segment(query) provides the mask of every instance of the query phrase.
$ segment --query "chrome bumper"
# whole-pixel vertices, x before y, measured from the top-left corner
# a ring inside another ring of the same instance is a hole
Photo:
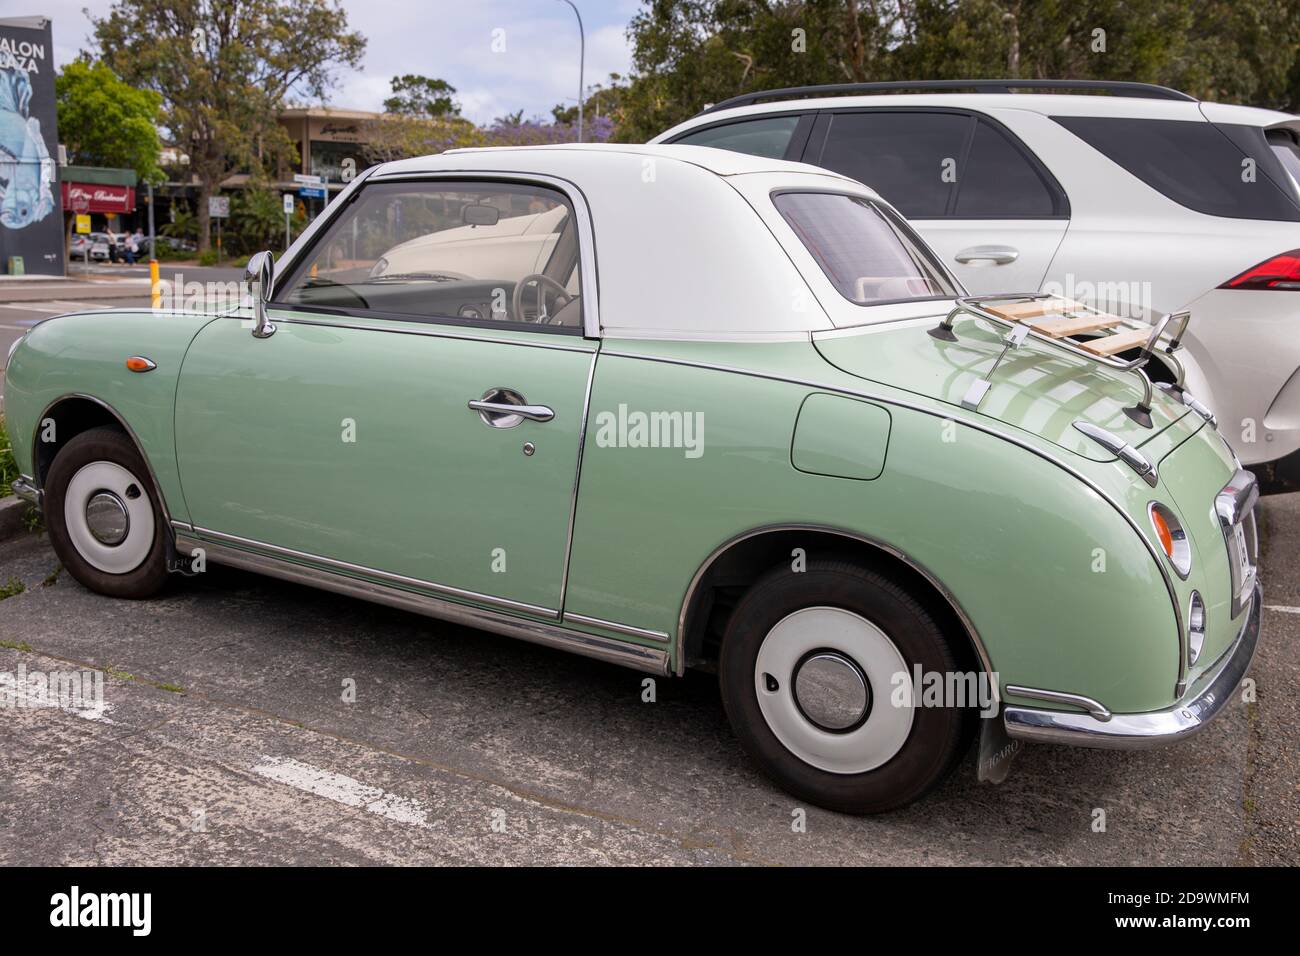
[[[1138,714],[1114,714],[1105,720],[1087,713],[1054,711],[1009,705],[1002,712],[1005,729],[1009,737],[1026,741],[1112,749],[1144,749],[1163,745],[1195,734],[1214,718],[1232,697],[1253,659],[1259,635],[1262,604],[1262,586],[1256,582],[1247,619],[1232,646],[1210,672],[1177,704],[1164,710]]]
[[[32,479],[26,476],[20,476],[11,483],[11,490],[15,496],[34,505],[39,510],[43,505],[43,494]]]

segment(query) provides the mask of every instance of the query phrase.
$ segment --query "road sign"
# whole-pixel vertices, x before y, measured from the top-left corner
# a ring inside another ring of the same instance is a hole
[[[292,215],[294,213],[295,205],[295,200],[293,195],[289,193],[285,193],[282,198],[283,204],[283,211],[286,216]]]
[[[221,196],[213,196],[209,198],[209,216],[212,218],[225,218],[229,217],[230,202],[229,197]]]
[[[293,175],[293,181],[298,184],[308,186],[316,186],[323,185],[325,181],[324,177],[318,175],[300,174]]]
[[[91,218],[89,214],[76,214],[76,232],[80,234],[87,234],[91,232]]]
[[[90,199],[86,193],[80,190],[70,190],[70,207],[76,213],[89,213]]]
[[[298,193],[299,197],[308,198],[322,199],[326,198],[327,191],[323,186],[317,187],[312,187],[304,186],[299,189]]]

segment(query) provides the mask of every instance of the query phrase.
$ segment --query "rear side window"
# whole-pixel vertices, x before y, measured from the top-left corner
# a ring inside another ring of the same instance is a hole
[[[908,236],[867,200],[843,194],[786,192],[774,195],[773,203],[839,292],[852,302],[861,305],[903,300],[955,296],[957,291],[942,272],[925,253],[919,242]]]
[[[702,146],[724,149],[771,159],[782,159],[785,155],[799,122],[799,115],[788,115],[727,124],[696,131],[674,140],[675,144]]]
[[[950,113],[882,112],[834,113],[820,157],[809,159],[816,164],[860,181],[872,188],[909,218],[937,218],[945,215],[955,184],[951,173],[945,177],[945,169],[953,169],[962,154],[972,121],[969,116]]]
[[[1288,130],[1278,129],[1267,131],[1266,138],[1268,145],[1290,180],[1291,186],[1295,193],[1300,197],[1300,145],[1295,134]]]
[[[954,213],[955,218],[1046,218],[1058,214],[1056,197],[1022,152],[999,130],[986,122],[978,121],[968,158],[957,167],[958,191]]]
[[[1052,117],[1055,121],[1167,198],[1197,212],[1220,217],[1265,220],[1300,221],[1300,207],[1284,187],[1268,174],[1269,169],[1276,168],[1277,158],[1263,149],[1260,155],[1249,155],[1237,141],[1209,122],[1100,117]]]

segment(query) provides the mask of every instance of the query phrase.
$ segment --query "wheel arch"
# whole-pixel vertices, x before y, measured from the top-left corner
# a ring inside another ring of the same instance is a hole
[[[973,621],[957,600],[930,570],[897,547],[864,534],[830,526],[811,524],[783,524],[758,527],[734,536],[717,547],[698,568],[686,591],[679,614],[676,641],[676,674],[683,674],[688,659],[709,661],[714,651],[709,640],[724,627],[732,609],[718,599],[718,591],[745,586],[777,563],[791,560],[793,548],[802,548],[808,558],[836,557],[864,561],[868,566],[889,572],[919,597],[933,598],[944,633],[960,637],[954,650],[967,656],[966,662],[990,675],[994,673],[990,655]],[[995,684],[991,684],[995,696],[1000,692]]]
[[[171,516],[157,476],[143,444],[124,416],[107,401],[85,393],[67,393],[49,402],[37,419],[31,436],[34,477],[38,487],[43,489],[50,466],[59,452],[76,436],[96,427],[114,427],[123,432],[131,441],[144,462],[165,519],[170,524]],[[41,441],[46,421],[54,421],[54,441]]]

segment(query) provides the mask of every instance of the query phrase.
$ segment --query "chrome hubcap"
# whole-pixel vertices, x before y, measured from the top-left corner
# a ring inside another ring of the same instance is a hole
[[[114,493],[107,491],[100,491],[92,496],[86,504],[86,523],[89,530],[96,540],[105,545],[113,547],[121,544],[128,536],[130,524],[129,513],[123,501]]]
[[[816,726],[829,732],[845,732],[857,726],[866,716],[870,700],[870,690],[864,674],[852,659],[833,651],[820,651],[803,660],[794,671],[793,693],[800,710]]]

